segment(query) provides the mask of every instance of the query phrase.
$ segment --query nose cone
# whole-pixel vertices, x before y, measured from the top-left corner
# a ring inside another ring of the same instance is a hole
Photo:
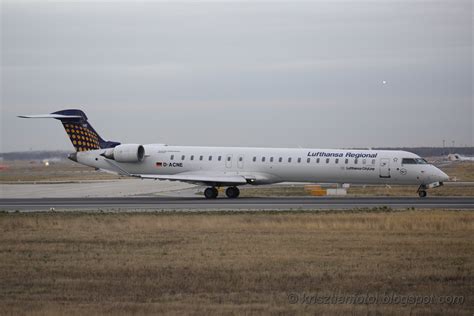
[[[436,177],[438,182],[444,182],[449,180],[449,176],[445,173],[439,169],[437,169]]]

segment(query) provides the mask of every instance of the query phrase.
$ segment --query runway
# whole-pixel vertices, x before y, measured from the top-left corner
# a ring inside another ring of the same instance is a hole
[[[394,209],[406,209],[410,208],[423,209],[474,209],[474,197],[430,197],[421,199],[416,197],[322,197],[256,198],[242,198],[234,199],[220,198],[213,200],[208,200],[200,197],[192,198],[160,197],[134,197],[112,198],[56,198],[22,199],[0,199],[0,210],[9,212],[20,211],[26,212],[31,211],[70,211],[81,210],[114,211],[179,210],[201,211],[210,210],[214,211],[221,210],[237,211],[252,210],[338,210],[388,207]]]

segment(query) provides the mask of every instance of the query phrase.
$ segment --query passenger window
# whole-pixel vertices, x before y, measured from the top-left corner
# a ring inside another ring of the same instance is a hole
[[[261,161],[264,162],[265,162],[265,157],[262,157]]]
[[[270,157],[270,162],[273,162],[274,161],[274,157]]]
[[[320,162],[320,158],[317,158],[316,160],[316,164],[317,162],[319,165]]]
[[[231,156],[228,156],[227,159],[227,161],[231,161]]]
[[[330,161],[330,159],[328,157],[326,160],[326,163],[329,163]]]
[[[239,157],[239,161],[242,161],[243,159],[243,157]]]
[[[301,163],[301,158],[298,158],[297,161],[299,163]]]
[[[278,160],[280,164],[282,161],[282,157],[279,157],[279,160]]]
[[[289,158],[288,159],[288,163],[291,163],[292,159],[291,157]]]
[[[174,159],[174,155],[171,155],[170,158],[170,160],[173,160]]]
[[[307,158],[307,163],[310,163],[310,158]]]
[[[194,155],[191,155],[190,158],[191,161],[194,160]]]
[[[372,165],[375,165],[376,160],[374,159],[372,159]]]
[[[201,160],[203,160],[203,156],[201,155],[199,158],[199,160],[203,161]]]
[[[182,155],[181,158],[181,160],[185,160],[185,155]]]
[[[222,156],[218,156],[218,161],[221,161]]]
[[[211,157],[210,155],[208,160],[211,161],[212,161],[212,155]]]
[[[366,163],[366,159],[363,159],[362,162],[363,165],[367,164]]]
[[[347,159],[345,159],[345,164],[348,164],[349,160]]]
[[[354,164],[357,164],[358,163],[358,159],[355,159],[354,162]]]
[[[256,162],[257,157],[254,156],[253,158],[253,162]]]
[[[335,160],[336,165],[337,163],[338,165],[339,160],[337,157]]]

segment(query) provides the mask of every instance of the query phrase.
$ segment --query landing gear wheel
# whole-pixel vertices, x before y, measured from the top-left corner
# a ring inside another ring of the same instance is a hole
[[[208,187],[210,188],[206,188],[204,192],[204,196],[208,199],[213,199],[217,198],[218,194],[218,190],[214,187]]]
[[[233,186],[235,187],[228,187],[226,190],[226,194],[228,198],[237,198],[239,196],[240,192],[240,191],[237,187]]]
[[[418,193],[420,198],[423,198],[427,196],[427,192],[424,190],[420,190]]]

